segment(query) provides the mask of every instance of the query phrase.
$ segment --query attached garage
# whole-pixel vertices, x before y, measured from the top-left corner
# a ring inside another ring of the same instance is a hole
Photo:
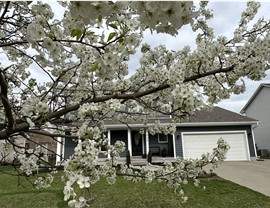
[[[227,154],[227,161],[250,161],[249,149],[246,131],[221,132],[213,132],[182,132],[183,158],[200,158],[201,154],[209,152],[210,154],[217,145],[217,141],[221,138],[225,140],[230,146],[230,148]]]

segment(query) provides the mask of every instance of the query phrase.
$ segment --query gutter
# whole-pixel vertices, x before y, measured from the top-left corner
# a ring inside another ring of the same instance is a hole
[[[176,127],[188,127],[207,126],[231,126],[248,125],[255,126],[254,128],[258,126],[259,125],[259,121],[244,121],[240,122],[206,122],[188,123],[172,123],[174,122],[168,123],[161,123],[161,125],[168,125],[175,124]],[[108,128],[120,128],[127,127],[140,128],[153,126],[156,124],[152,123],[154,124],[146,124],[148,125],[140,124],[112,124],[104,125]]]

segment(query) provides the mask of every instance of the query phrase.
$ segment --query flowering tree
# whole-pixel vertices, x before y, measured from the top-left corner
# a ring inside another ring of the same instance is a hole
[[[166,181],[186,201],[180,186],[188,177],[195,178],[198,174],[198,168],[212,162],[222,161],[228,148],[227,144],[221,141],[212,154],[203,155],[202,160],[186,160],[178,159],[174,164],[168,163],[161,169],[154,171],[144,168],[138,173],[131,168],[121,167],[119,171],[110,163],[96,168],[96,159],[100,145],[107,145],[107,150],[114,162],[124,148],[124,143],[118,142],[114,145],[109,145],[105,134],[104,120],[108,119],[127,124],[132,121],[148,123],[147,117],[162,113],[173,116],[174,121],[181,121],[181,118],[226,98],[232,93],[238,94],[243,92],[245,87],[242,77],[258,80],[264,77],[269,64],[269,40],[270,22],[261,18],[253,25],[249,24],[253,19],[261,4],[254,2],[247,2],[247,8],[243,13],[231,40],[224,36],[216,37],[212,28],[207,25],[207,20],[214,16],[207,8],[207,2],[202,2],[196,8],[192,2],[58,2],[66,10],[61,20],[55,19],[50,5],[38,2],[0,2],[0,44],[1,50],[0,77],[0,139],[13,145],[13,138],[19,135],[24,136],[26,132],[46,134],[41,129],[55,128],[53,133],[46,133],[52,137],[65,137],[66,123],[83,122],[80,128],[76,128],[69,137],[80,140],[73,156],[66,162],[65,171],[66,184],[64,189],[65,199],[69,201],[69,205],[75,207],[89,206],[90,197],[82,190],[89,190],[91,185],[99,180],[101,176],[105,176],[109,183],[114,183],[116,175],[123,175],[128,179],[150,182],[154,179]],[[196,40],[197,48],[193,52],[189,46],[177,51],[168,51],[164,45],[153,48],[147,44],[140,45],[145,30],[160,33],[165,33],[175,36],[183,25],[190,25],[197,36]],[[29,174],[38,169],[37,161],[44,158],[38,156],[38,150],[30,150],[28,156],[21,154],[17,157],[22,165],[21,170]],[[127,64],[130,58],[137,50],[141,50],[140,66],[131,76]],[[173,126],[166,127],[158,125],[150,129],[151,133],[160,132],[173,133]],[[46,187],[53,180],[50,173],[47,178],[41,178],[36,182],[37,188]],[[35,74],[44,77],[44,83],[38,83]]]

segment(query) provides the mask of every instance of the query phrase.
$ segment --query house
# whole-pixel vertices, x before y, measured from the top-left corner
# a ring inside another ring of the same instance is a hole
[[[269,156],[270,152],[270,130],[269,132],[270,126],[270,83],[262,83],[256,90],[254,93],[240,112],[241,113],[245,115],[256,119],[260,121],[260,125],[254,129],[254,134],[256,138],[256,143],[257,147],[259,150],[260,156]]]
[[[110,121],[106,121],[107,132],[107,136],[110,143],[114,144],[118,139],[126,143],[126,151],[119,155],[125,159],[128,149],[132,158],[143,158],[151,150],[153,158],[166,159],[175,159],[177,156],[185,158],[198,158],[204,153],[211,152],[216,145],[218,139],[222,138],[228,142],[231,147],[228,152],[227,156],[227,160],[232,161],[248,161],[256,157],[255,144],[253,134],[253,128],[257,125],[258,121],[254,119],[223,109],[219,107],[215,107],[208,111],[201,111],[197,112],[192,116],[180,123],[176,123],[176,132],[172,135],[157,134],[151,135],[143,123],[129,123],[128,126],[124,124],[117,124]],[[58,154],[61,155],[66,159],[74,152],[75,142],[68,138],[67,138],[62,142],[66,145],[62,146],[58,145]],[[159,118],[160,124],[171,124],[172,122],[171,118],[165,116]],[[154,124],[155,119],[149,120],[148,127]],[[140,134],[139,130],[145,127],[145,134]],[[58,157],[56,161],[60,162],[62,158]]]
[[[49,133],[46,131],[41,131],[41,130],[36,133],[25,133],[24,136],[20,135],[17,136],[10,139],[11,141],[14,145],[13,145],[5,140],[1,140],[0,143],[0,164],[10,164],[14,162],[16,158],[16,153],[24,154],[27,150],[31,149],[35,150],[38,146],[42,148],[40,148],[40,153],[47,156],[48,162],[55,165],[56,153],[57,141],[52,138],[52,137],[45,135]]]
[[[51,137],[46,135],[47,133],[48,135],[48,131],[43,130],[39,130],[39,133],[27,133],[27,138],[25,141],[25,149],[35,149],[39,146],[41,147],[39,152],[47,156],[48,162],[52,163],[53,164],[55,163],[56,155],[57,141]]]

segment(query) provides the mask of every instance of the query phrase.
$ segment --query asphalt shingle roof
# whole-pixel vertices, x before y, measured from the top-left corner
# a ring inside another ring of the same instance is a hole
[[[208,110],[203,110],[195,112],[195,114],[188,117],[184,119],[179,123],[182,124],[186,124],[199,123],[203,124],[210,123],[228,123],[226,124],[233,123],[237,123],[241,122],[248,123],[254,123],[258,122],[258,120],[248,117],[242,115],[219,107],[215,107]],[[149,119],[148,122],[149,124],[153,123],[157,120],[159,120],[161,124],[162,123],[170,123],[173,121],[172,120],[168,118],[165,118],[161,119]],[[106,120],[105,123],[107,125],[114,125],[121,124],[112,120]],[[140,122],[136,121],[132,122],[128,123],[130,124],[141,124]]]
[[[218,107],[215,107],[207,111],[205,110],[195,112],[195,114],[186,119],[183,123],[190,123],[209,122],[255,122],[258,120],[248,117],[244,116],[240,114]]]

